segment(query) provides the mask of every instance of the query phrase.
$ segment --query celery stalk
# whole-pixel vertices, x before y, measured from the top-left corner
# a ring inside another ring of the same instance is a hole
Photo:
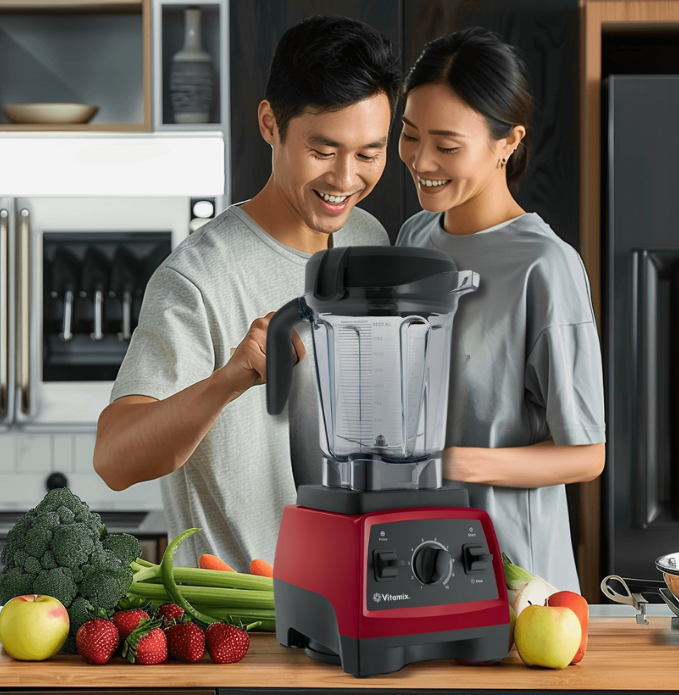
[[[242,589],[229,589],[213,587],[204,587],[183,585],[179,587],[182,594],[187,601],[218,606],[238,606],[250,608],[274,608],[274,601],[273,592],[253,591]],[[172,600],[163,585],[140,582],[133,582],[130,588],[129,593],[151,599],[158,599],[168,601]]]
[[[177,584],[252,590],[267,591],[273,591],[273,580],[269,577],[265,577],[243,573],[187,567],[173,567],[173,576]],[[135,570],[134,581],[156,583],[163,582],[159,565],[142,566],[132,562],[132,569]]]

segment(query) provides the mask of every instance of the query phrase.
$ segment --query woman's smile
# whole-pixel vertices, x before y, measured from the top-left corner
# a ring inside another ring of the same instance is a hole
[[[430,194],[437,193],[447,187],[447,185],[451,183],[451,179],[433,179],[421,177],[416,175],[419,190],[425,193]]]

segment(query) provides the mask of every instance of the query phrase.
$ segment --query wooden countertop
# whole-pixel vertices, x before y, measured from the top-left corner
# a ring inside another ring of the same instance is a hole
[[[239,664],[215,665],[206,657],[196,665],[173,662],[152,666],[132,665],[115,656],[108,664],[98,666],[85,663],[79,656],[56,656],[44,662],[24,662],[12,660],[0,647],[0,688],[159,688],[308,688],[331,689],[353,688],[390,689],[439,689],[630,690],[677,690],[679,686],[679,637],[669,644],[670,618],[652,617],[648,626],[637,625],[633,617],[619,618],[590,618],[588,650],[582,662],[562,670],[527,668],[514,649],[501,664],[489,667],[462,666],[451,660],[440,660],[410,664],[397,673],[359,680],[343,672],[340,667],[320,664],[307,657],[303,651],[282,648],[273,634],[253,633],[250,652]]]

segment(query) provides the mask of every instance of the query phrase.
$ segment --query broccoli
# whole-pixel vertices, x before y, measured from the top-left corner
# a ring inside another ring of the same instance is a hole
[[[25,563],[29,556],[24,550],[19,550],[14,553],[13,561],[15,567],[23,567]]]
[[[110,550],[126,566],[141,556],[141,547],[137,538],[129,534],[123,533],[118,534],[108,534],[103,538],[102,543],[105,550]]]
[[[53,554],[51,550],[47,550],[40,560],[41,564],[44,569],[52,569],[58,566]],[[19,553],[15,554],[15,561],[16,563],[16,558]]]
[[[86,598],[97,607],[112,608],[126,594],[133,581],[133,570],[129,567],[122,567],[111,570],[93,566],[85,575],[79,587],[80,594]]]
[[[32,593],[32,587],[34,576],[24,573],[22,568],[15,567],[0,574],[0,605],[7,603],[13,597]]]
[[[36,557],[28,556],[24,564],[23,568],[25,573],[29,574],[34,576],[42,572],[43,569],[41,563]]]
[[[49,595],[59,599],[68,610],[71,624],[69,636],[61,651],[75,652],[75,634],[80,626],[102,610],[112,610],[126,594],[132,583],[133,572],[129,564],[142,554],[138,540],[129,534],[108,534],[99,516],[66,487],[50,491],[38,505],[19,519],[8,535],[0,559],[4,566],[0,579],[0,605],[19,595],[33,593]]]
[[[68,637],[62,651],[69,653],[77,653],[75,637],[78,630],[82,625],[95,617],[96,612],[93,605],[86,599],[81,596],[77,596],[68,608],[70,624]]]
[[[69,572],[63,568],[59,567],[43,572],[34,579],[32,587],[34,593],[46,595],[56,598],[67,608],[70,606],[73,600],[78,593],[78,587],[71,577]]]
[[[55,531],[51,548],[58,565],[68,567],[78,567],[87,562],[95,547],[95,543],[90,532],[83,523],[70,523],[59,526]]]
[[[42,557],[48,548],[52,538],[52,532],[44,528],[36,527],[29,530],[24,537],[23,548],[28,555],[38,559]]]
[[[72,510],[62,505],[56,512],[60,523],[63,524],[69,524],[73,523],[75,519],[75,515]]]

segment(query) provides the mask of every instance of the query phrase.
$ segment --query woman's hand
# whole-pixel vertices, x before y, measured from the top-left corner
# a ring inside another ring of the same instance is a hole
[[[556,446],[552,440],[528,446],[500,448],[462,447],[449,447],[443,451],[442,464],[444,478],[461,482],[511,487],[532,488],[591,481],[598,477],[603,470],[605,462],[605,444],[601,443],[586,445],[570,445]]]

